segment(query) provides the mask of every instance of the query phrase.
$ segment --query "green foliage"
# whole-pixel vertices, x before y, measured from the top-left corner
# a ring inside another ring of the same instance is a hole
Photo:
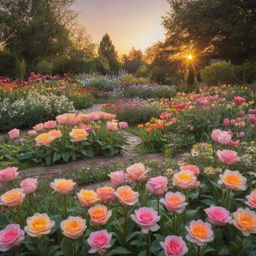
[[[77,94],[69,95],[65,96],[73,103],[75,109],[85,109],[90,107],[94,104],[95,100],[94,96],[90,93],[86,93],[82,94]]]
[[[36,66],[35,71],[36,73],[37,71],[37,73],[46,75],[47,74],[51,74],[53,69],[53,64],[45,60],[40,61]]]
[[[104,91],[113,91],[116,86],[117,86],[117,82],[106,78],[95,78],[90,80],[90,85],[99,90]]]
[[[229,63],[225,62],[217,62],[217,63],[210,65],[212,66],[207,66],[202,69],[200,73],[201,77],[203,81],[204,82],[209,85],[214,85],[229,84],[233,84],[235,81],[235,75],[234,66]]]
[[[17,58],[14,54],[7,51],[0,51],[0,76],[13,78],[17,78],[20,74],[20,64]]]
[[[143,58],[143,54],[141,50],[136,50],[135,48],[131,48],[133,49],[126,55],[123,55],[123,69],[127,71],[129,73],[136,73],[140,66],[142,66],[144,63]]]
[[[239,65],[235,66],[236,83],[241,84],[248,84],[252,83],[256,81],[256,66],[254,62],[246,62],[241,65]]]
[[[150,79],[142,77],[137,77],[131,74],[127,74],[121,77],[121,83],[124,85],[133,85],[142,84],[146,84],[150,83]]]
[[[149,75],[149,70],[147,66],[145,65],[141,65],[136,71],[136,76],[139,77],[148,77]]]

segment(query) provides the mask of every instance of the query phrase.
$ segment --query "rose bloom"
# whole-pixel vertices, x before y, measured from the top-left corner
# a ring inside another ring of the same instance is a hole
[[[78,142],[83,141],[87,139],[88,134],[85,129],[72,129],[72,130],[69,134],[71,138],[71,141],[74,142]]]
[[[216,129],[212,131],[211,138],[213,141],[218,142],[218,137],[221,133],[222,131],[220,129]]]
[[[81,218],[82,217],[76,217],[70,216],[65,220],[61,221],[60,226],[64,236],[65,236],[71,239],[76,239],[80,237],[82,235],[86,228],[86,220]]]
[[[185,165],[187,166],[183,166],[181,169],[181,171],[189,171],[193,172],[194,175],[197,176],[200,174],[200,170],[197,166],[193,165]]]
[[[115,193],[114,195],[115,190],[111,187],[107,186],[99,188],[96,191],[100,199],[103,203],[107,203],[112,202],[115,198]]]
[[[112,213],[112,211],[108,209],[105,205],[95,204],[97,205],[92,206],[88,211],[92,224],[96,226],[105,225],[110,217],[111,217]]]
[[[17,172],[18,168],[16,167],[8,167],[6,168],[1,170],[0,173],[0,182],[8,182],[13,180],[16,179],[19,174],[19,172]]]
[[[159,201],[164,204],[164,205],[168,210],[174,212],[181,213],[183,212],[185,208],[188,203],[184,201],[186,200],[186,199],[184,195],[179,192],[168,192],[167,194],[166,192],[165,198],[163,198]]]
[[[250,194],[246,196],[247,201],[246,204],[252,208],[254,208],[255,210],[256,206],[256,190],[253,191],[252,190]]]
[[[115,121],[108,121],[106,124],[107,129],[112,131],[117,130],[118,130],[118,123]]]
[[[62,130],[52,130],[48,132],[48,135],[54,138],[55,139],[62,137],[63,135],[61,131]]]
[[[248,236],[251,234],[255,234],[256,232],[256,214],[252,211],[247,208],[246,209],[240,208],[238,208],[236,212],[234,212],[233,216],[233,220],[232,222],[235,227],[241,231],[244,236]]]
[[[79,193],[77,193],[78,198],[81,205],[85,207],[89,207],[94,204],[98,202],[100,199],[98,195],[95,191],[91,190],[89,190],[81,189]]]
[[[211,224],[219,226],[223,226],[228,223],[230,223],[232,219],[230,216],[230,215],[229,211],[222,207],[216,206],[212,206],[208,208],[207,208],[204,210],[208,217],[208,220]]]
[[[37,179],[33,178],[27,178],[23,180],[20,183],[20,187],[21,187],[25,194],[29,194],[33,192],[37,189],[37,183],[38,185]]]
[[[227,118],[226,117],[223,121],[223,126],[228,127],[230,124],[230,120]]]
[[[146,233],[150,232],[149,231],[149,230],[153,232],[158,230],[161,227],[156,223],[160,220],[160,216],[158,216],[156,211],[151,208],[143,207],[136,210],[135,209],[135,214],[131,214],[131,219],[135,222],[136,222],[139,227],[140,225],[141,231],[141,232]]]
[[[40,146],[48,146],[54,139],[55,138],[51,136],[47,133],[43,133],[39,135],[35,138],[35,140],[37,145]]]
[[[121,122],[120,121],[119,126],[121,129],[125,129],[129,126],[127,122]]]
[[[217,153],[217,155],[222,163],[229,165],[235,164],[239,159],[237,155],[237,152],[230,150],[218,150]]]
[[[27,218],[26,223],[27,224],[24,228],[25,232],[31,237],[40,237],[43,235],[48,234],[51,232],[51,228],[55,225],[55,222],[51,220],[50,219],[48,215],[46,214],[35,213],[33,216]]]
[[[195,243],[199,246],[203,246],[206,243],[213,241],[214,237],[214,233],[213,233],[211,224],[202,221],[202,220],[199,220],[195,221],[191,221],[189,225],[189,226],[185,227],[188,232],[187,236],[186,234],[186,239],[191,242],[194,243]]]
[[[240,105],[244,103],[245,102],[245,98],[237,96],[233,98],[233,102],[238,105]]]
[[[42,123],[40,123],[34,126],[33,127],[34,130],[38,132],[42,131],[44,128],[44,124]]]
[[[156,176],[158,177],[154,177],[150,179],[149,179],[146,185],[146,188],[152,193],[157,195],[161,195],[167,192],[168,188],[168,179],[166,177],[160,176]]]
[[[4,205],[10,207],[15,207],[21,205],[23,203],[25,196],[25,194],[22,189],[16,188],[8,191],[1,195],[0,200],[0,205]]]
[[[37,131],[33,130],[31,130],[26,133],[30,136],[32,136],[37,135]]]
[[[20,134],[20,130],[15,128],[15,129],[10,130],[8,133],[8,134],[11,139],[15,139],[19,138]]]
[[[225,185],[225,187],[232,190],[236,190],[238,191],[242,190],[242,191],[246,190],[247,187],[246,184],[247,179],[243,176],[237,171],[235,171],[225,170],[223,174],[220,175],[220,183]]]
[[[248,119],[254,124],[256,124],[256,114],[248,114]]]
[[[89,115],[81,113],[77,115],[77,117],[79,121],[79,122],[83,122],[87,121],[87,116]]]
[[[229,132],[225,131],[223,131],[219,134],[218,139],[218,143],[220,143],[222,145],[228,145],[231,141],[232,136],[231,136]]]
[[[54,181],[50,183],[51,188],[52,188],[59,193],[63,195],[65,195],[71,192],[76,184],[75,182],[74,182],[70,179],[54,179]]]
[[[118,188],[115,193],[116,196],[119,200],[121,204],[126,205],[132,206],[133,205],[137,203],[139,199],[138,200],[139,194],[139,193],[132,190],[133,189],[129,186],[122,186]]]
[[[104,255],[105,251],[112,246],[110,244],[112,236],[111,234],[106,231],[108,230],[101,230],[99,231],[98,231],[90,233],[89,237],[87,240],[88,243],[91,248],[89,251],[89,253],[99,253],[99,255]]]
[[[146,170],[145,166],[141,163],[135,163],[127,168],[126,171],[127,172],[126,176],[129,180],[137,182],[135,181],[138,181],[144,180],[148,177],[146,175],[148,171]]]
[[[48,121],[44,123],[44,128],[49,129],[53,129],[57,126],[57,122],[52,120]]]
[[[65,114],[66,118],[66,124],[71,125],[75,125],[79,123],[80,121],[80,119],[74,114],[67,113],[69,114]]]
[[[125,173],[122,171],[114,171],[116,172],[111,172],[108,176],[110,177],[111,181],[111,183],[115,186],[119,186],[123,184],[125,180]]]
[[[164,248],[165,254],[167,256],[181,256],[185,255],[188,251],[188,249],[182,237],[175,236],[171,235],[173,236],[168,236],[166,237],[164,242],[160,242],[161,246]]]
[[[0,230],[0,252],[5,252],[12,248],[13,247],[19,245],[24,239],[24,231],[19,228],[21,227],[17,224],[10,224],[6,226],[5,229]]]
[[[181,171],[175,174],[174,173],[173,179],[173,183],[174,185],[179,187],[183,189],[187,189],[194,188],[200,186],[200,181],[197,181],[197,179],[195,175],[190,171],[184,170],[186,171]]]

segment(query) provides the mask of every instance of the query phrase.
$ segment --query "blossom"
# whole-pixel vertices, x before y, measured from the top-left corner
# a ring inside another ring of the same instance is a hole
[[[106,124],[107,129],[112,131],[117,130],[118,130],[118,123],[115,121],[108,121]]]
[[[223,121],[223,126],[228,127],[230,124],[230,120],[227,118],[226,117]]]
[[[22,189],[16,188],[8,191],[1,195],[0,200],[0,205],[4,205],[10,207],[15,207],[21,205],[23,203],[25,196],[25,194]]]
[[[221,226],[226,225],[224,224],[230,223],[232,218],[230,216],[229,211],[222,207],[216,206],[215,207],[214,205],[210,207],[205,209],[204,211],[205,211],[208,217],[209,222],[214,225]]]
[[[85,207],[88,207],[98,202],[100,199],[97,193],[93,190],[89,190],[81,189],[79,193],[77,193],[78,198],[81,205]]]
[[[119,186],[123,184],[125,180],[125,173],[122,171],[114,171],[116,172],[111,172],[108,176],[110,177],[111,181],[111,183],[115,186]]]
[[[202,221],[202,220],[199,220],[195,221],[191,221],[189,225],[189,226],[185,227],[188,232],[187,236],[186,234],[186,239],[191,242],[194,243],[195,243],[199,246],[203,246],[206,243],[213,241],[214,237],[214,233],[213,233],[211,224]]]
[[[112,211],[108,209],[105,205],[95,204],[97,205],[92,206],[88,211],[88,212],[90,216],[91,221],[93,225],[97,226],[106,224],[108,220],[111,216],[112,215]]]
[[[166,237],[164,242],[160,242],[161,246],[164,248],[165,254],[167,256],[181,256],[185,255],[188,251],[188,249],[182,237],[175,236],[171,235],[173,236],[168,236]]]
[[[63,135],[61,131],[62,130],[52,130],[48,132],[48,135],[54,138],[55,139],[62,137]]]
[[[197,166],[193,165],[185,165],[187,166],[183,166],[181,169],[181,171],[189,171],[194,172],[192,173],[196,176],[198,176],[200,172],[200,170]]]
[[[245,98],[237,96],[233,98],[233,102],[238,105],[240,105],[244,103],[245,102]]]
[[[213,141],[218,142],[218,137],[221,133],[222,131],[220,129],[216,129],[212,131],[211,138]]]
[[[220,175],[220,183],[225,185],[228,189],[240,191],[239,190],[245,191],[243,190],[246,190],[246,180],[248,180],[237,171],[235,171],[225,170],[223,174]]]
[[[34,130],[38,132],[42,131],[44,128],[44,124],[42,123],[40,123],[34,126],[33,127]]]
[[[108,230],[101,230],[94,232],[90,233],[89,237],[87,240],[88,243],[91,248],[89,251],[89,253],[98,253],[103,255],[103,254],[106,250],[107,249],[111,247],[111,244],[110,244],[112,236],[111,234],[106,231]]]
[[[139,193],[132,190],[133,189],[129,186],[122,186],[118,188],[115,193],[116,197],[119,199],[120,203],[124,205],[128,205],[130,206],[136,204],[138,201]]]
[[[37,188],[37,179],[33,178],[27,178],[25,179],[20,182],[20,186],[26,195],[27,194],[34,192]]]
[[[38,135],[35,139],[37,145],[40,146],[48,146],[54,139],[54,137],[50,136],[49,133],[43,133],[39,135]]]
[[[126,176],[129,180],[134,181],[138,181],[146,179],[147,177],[146,175],[148,171],[146,170],[145,166],[141,163],[135,163],[127,168],[126,171],[127,172]]]
[[[235,227],[241,231],[244,236],[248,236],[251,234],[255,234],[256,232],[256,214],[252,211],[247,208],[246,209],[240,208],[238,208],[236,212],[234,212],[233,216],[233,220],[232,222]]]
[[[100,199],[103,203],[107,203],[112,202],[115,198],[115,193],[114,195],[115,190],[111,187],[107,186],[99,188],[96,191]]]
[[[17,172],[18,168],[16,167],[8,167],[6,168],[1,170],[0,173],[0,182],[8,182],[13,180],[16,179],[19,174],[19,172]]]
[[[88,134],[85,129],[78,129],[74,128],[69,134],[70,138],[71,136],[71,141],[74,142],[78,142],[86,140],[88,136]]]
[[[128,127],[128,123],[126,122],[121,122],[120,121],[119,126],[121,129],[126,129]]]
[[[149,231],[149,230],[153,232],[158,230],[161,227],[156,223],[160,220],[160,216],[158,216],[156,211],[151,208],[143,207],[135,211],[135,214],[131,214],[131,219],[135,222],[141,227],[141,231],[144,233],[148,233]]]
[[[51,188],[52,188],[59,193],[63,195],[65,195],[71,192],[74,187],[77,184],[70,179],[54,179],[54,181],[50,183]]]
[[[33,216],[27,218],[26,223],[27,224],[24,228],[25,231],[29,236],[34,237],[40,237],[43,235],[48,234],[51,232],[51,228],[55,225],[55,222],[51,220],[50,219],[48,215],[46,214],[35,213]]]
[[[19,138],[20,134],[20,130],[15,128],[15,129],[10,130],[8,133],[8,134],[11,139],[15,139]]]
[[[256,124],[256,114],[248,114],[248,119],[254,124]]]
[[[239,159],[237,155],[237,152],[230,150],[218,150],[217,152],[217,156],[218,156],[222,163],[229,165],[235,164]]]
[[[214,131],[213,129],[211,136],[212,140],[219,143],[223,145],[228,145],[231,141],[232,136],[231,135],[229,132],[220,130],[221,129],[215,129]]]
[[[44,123],[44,128],[49,129],[53,129],[57,126],[57,122],[52,120],[48,121]]]
[[[183,212],[185,208],[188,203],[185,202],[186,199],[184,195],[179,192],[168,192],[167,194],[166,192],[165,198],[163,198],[159,201],[164,204],[164,205],[169,211],[181,213]]]
[[[6,226],[5,229],[0,230],[0,252],[5,252],[12,248],[13,247],[19,245],[24,239],[24,231],[19,228],[21,227],[17,224],[10,224]]]
[[[26,133],[30,136],[33,136],[37,134],[37,131],[33,130],[30,130]]]
[[[82,217],[76,217],[70,216],[65,220],[61,221],[60,226],[64,236],[65,236],[71,239],[76,239],[80,237],[82,235],[86,228],[86,220],[81,218]]]
[[[253,191],[252,190],[250,194],[246,196],[247,201],[246,204],[252,208],[254,208],[255,210],[256,206],[256,190]]]
[[[173,179],[173,183],[174,185],[179,187],[183,189],[187,189],[194,188],[200,186],[200,181],[197,181],[197,179],[193,172],[185,170],[186,171],[181,171],[175,174],[174,173]]]
[[[168,188],[168,181],[166,177],[160,176],[156,176],[158,177],[154,177],[150,179],[149,179],[146,185],[146,188],[152,193],[157,195],[161,195],[167,192]]]

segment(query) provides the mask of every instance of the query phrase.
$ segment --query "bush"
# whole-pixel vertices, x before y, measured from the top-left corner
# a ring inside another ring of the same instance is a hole
[[[90,85],[99,90],[104,91],[113,91],[114,89],[117,85],[116,81],[113,81],[109,79],[102,77],[98,78],[96,78],[89,80],[89,85]]]
[[[37,65],[35,70],[37,73],[46,75],[47,74],[51,74],[51,73],[53,69],[53,64],[45,60],[41,60],[43,61],[40,61]]]
[[[249,62],[243,63],[245,64],[235,66],[235,68],[236,82],[239,84],[250,83],[248,84],[255,82],[256,80],[256,68],[255,63]]]
[[[77,109],[85,109],[90,107],[94,104],[95,100],[94,96],[90,93],[85,93],[83,94],[77,94],[67,95],[67,97],[73,104],[76,110]]]
[[[64,96],[58,96],[51,94],[46,95],[42,95],[37,92],[30,92],[25,96],[12,102],[9,98],[3,99],[0,103],[1,107],[0,112],[0,131],[5,131],[9,130],[13,128],[22,128],[31,127],[36,124],[42,122],[55,118],[56,115],[63,113],[74,111],[74,107],[72,103]]]
[[[150,80],[147,78],[142,77],[138,78],[131,74],[126,74],[128,75],[124,75],[121,79],[121,83],[125,85],[129,85],[144,84],[150,83]]]
[[[236,78],[235,75],[235,71],[234,66],[229,63],[225,62],[220,62],[216,63],[211,65],[212,66],[207,66],[203,68],[200,72],[201,77],[203,81],[204,82],[209,85],[215,85],[228,84],[232,84],[234,83]]]
[[[143,77],[145,78],[149,76],[149,70],[147,66],[145,65],[143,65],[139,67],[136,72],[136,76],[139,77]]]
[[[13,54],[6,51],[1,51],[0,54],[0,78],[1,76],[5,77],[16,78],[20,75],[20,64],[16,56]]]

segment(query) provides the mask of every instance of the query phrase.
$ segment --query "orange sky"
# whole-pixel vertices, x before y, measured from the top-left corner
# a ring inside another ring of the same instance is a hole
[[[74,0],[73,9],[79,12],[79,22],[85,26],[92,37],[94,42],[99,43],[103,35],[108,32],[119,54],[127,53],[132,47],[143,50],[156,41],[163,39],[164,35],[164,29],[161,23],[161,16],[165,15],[169,11],[169,6],[166,0]]]

